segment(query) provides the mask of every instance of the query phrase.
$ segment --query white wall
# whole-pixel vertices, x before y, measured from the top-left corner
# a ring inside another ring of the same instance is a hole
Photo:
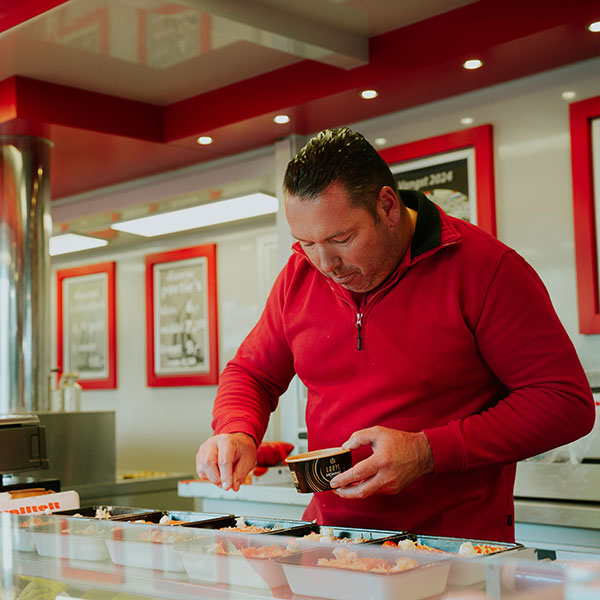
[[[257,238],[275,238],[275,224],[272,218],[270,224],[235,227],[210,233],[197,232],[172,239],[148,242],[133,249],[89,254],[82,260],[81,256],[57,257],[53,260],[53,269],[105,261],[116,261],[117,321],[117,358],[118,388],[114,390],[83,390],[82,410],[116,410],[117,468],[126,470],[151,469],[194,473],[194,454],[200,443],[210,435],[211,410],[216,386],[146,387],[146,344],[144,255],[208,243],[217,243],[217,272],[220,369],[232,357],[241,341],[260,314],[265,299],[264,288],[270,286],[269,274],[263,275],[258,267],[260,252]]]
[[[464,127],[459,120],[467,115],[474,118],[473,126],[490,123],[494,126],[497,224],[499,238],[522,254],[532,264],[547,285],[556,308],[575,345],[586,371],[600,374],[600,335],[584,336],[578,333],[570,162],[568,103],[560,95],[568,89],[577,92],[577,100],[600,95],[600,60],[594,60],[353,125],[371,140],[384,136],[390,146],[454,131]],[[211,386],[174,388],[147,388],[145,382],[145,341],[144,254],[216,241],[218,270],[220,368],[224,366],[259,315],[271,275],[265,275],[256,240],[264,235],[276,235],[289,247],[289,234],[273,224],[238,226],[225,230],[201,231],[119,252],[98,252],[53,259],[53,269],[109,260],[117,260],[118,390],[84,391],[84,409],[113,409],[117,411],[117,467],[127,469],[158,469],[193,472],[196,448],[210,433],[210,415],[215,388]],[[231,165],[231,178],[257,169],[251,161]],[[278,172],[276,151],[262,155],[273,162],[273,172]],[[69,216],[69,204],[58,205],[62,219]],[[219,178],[227,175],[227,166],[219,163]],[[111,193],[103,194],[103,207],[110,199]],[[211,177],[204,166],[204,177]]]

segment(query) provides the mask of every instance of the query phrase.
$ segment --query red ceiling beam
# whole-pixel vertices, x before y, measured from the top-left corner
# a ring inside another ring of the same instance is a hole
[[[154,142],[163,142],[163,112],[162,107],[99,93],[87,91],[53,83],[44,82],[19,76],[15,76],[0,82],[0,123],[15,118],[28,123],[34,128],[40,125],[58,125],[134,138]]]
[[[585,31],[586,26],[600,11],[599,0],[581,0],[575,3],[566,3],[562,0],[529,1],[515,0],[482,0],[371,39],[369,64],[347,71],[308,60],[178,102],[165,108],[165,140],[171,141],[206,132],[281,110],[297,110],[306,116],[302,133],[311,131],[308,121],[353,121],[383,114],[393,102],[391,97],[380,103],[381,111],[374,114],[375,104],[358,106],[354,100],[357,92],[366,87],[376,87],[400,96],[392,110],[398,110],[503,81],[549,69],[600,54],[600,36]],[[461,67],[464,60],[474,57],[491,60],[480,72],[465,72]],[[423,79],[428,74],[432,80]]]
[[[31,19],[69,1],[70,0],[0,0],[0,33]]]

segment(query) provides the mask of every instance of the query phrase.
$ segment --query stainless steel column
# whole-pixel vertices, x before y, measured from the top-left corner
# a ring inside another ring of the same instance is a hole
[[[39,137],[0,135],[0,413],[29,412],[48,409],[48,376],[50,368],[50,273],[49,240],[51,233],[49,167],[50,142]]]

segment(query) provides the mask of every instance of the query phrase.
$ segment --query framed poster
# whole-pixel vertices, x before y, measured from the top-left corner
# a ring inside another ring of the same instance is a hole
[[[145,257],[146,273],[147,369],[147,383],[149,387],[168,386],[215,385],[218,380],[218,348],[216,270],[216,244],[210,244],[149,255]]]
[[[492,126],[488,124],[397,146],[380,151],[381,155],[388,163],[398,182],[399,189],[411,189],[423,192],[448,214],[471,222],[495,236],[496,230]]]
[[[584,334],[600,334],[600,244],[598,236],[600,229],[600,96],[571,104],[569,108],[570,124],[575,250],[579,321],[579,331]]]
[[[97,264],[65,269],[57,270],[57,361],[60,375],[64,372],[77,372],[79,382],[83,389],[112,389],[117,387],[115,282],[116,262],[106,262]]]

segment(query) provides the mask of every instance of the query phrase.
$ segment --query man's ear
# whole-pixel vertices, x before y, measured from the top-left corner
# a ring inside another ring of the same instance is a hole
[[[379,191],[377,201],[377,211],[380,218],[383,222],[389,226],[394,227],[401,221],[401,213],[400,202],[396,194],[392,188],[388,186],[383,186]]]

